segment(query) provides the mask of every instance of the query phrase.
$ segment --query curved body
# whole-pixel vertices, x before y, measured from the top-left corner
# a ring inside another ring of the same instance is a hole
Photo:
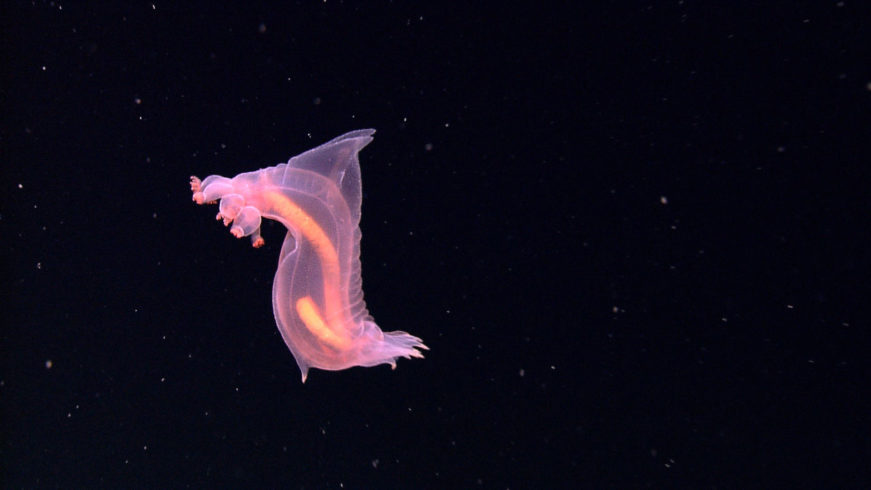
[[[263,217],[281,222],[288,230],[282,246],[273,286],[273,306],[276,322],[283,338],[296,360],[305,382],[309,368],[340,370],[355,366],[370,366],[387,363],[394,367],[397,357],[423,357],[419,349],[427,349],[420,339],[404,332],[382,332],[369,314],[363,298],[360,257],[360,222],[362,193],[358,152],[371,141],[374,130],[368,129],[350,132],[293,158],[286,163],[229,178],[212,175],[201,181],[195,177],[191,177],[191,187],[197,204],[220,201],[219,217],[236,237],[250,236],[255,247],[261,246],[260,223]]]

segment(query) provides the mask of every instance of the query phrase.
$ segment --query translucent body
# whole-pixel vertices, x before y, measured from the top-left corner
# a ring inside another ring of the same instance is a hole
[[[213,175],[201,181],[195,177],[190,178],[193,198],[199,204],[220,201],[219,217],[236,237],[250,236],[255,247],[261,246],[260,225],[262,217],[281,222],[289,230],[282,245],[273,286],[273,306],[276,322],[283,338],[296,360],[305,382],[309,368],[340,370],[355,366],[372,366],[386,363],[394,367],[397,357],[423,357],[419,349],[427,349],[420,339],[404,332],[382,332],[369,314],[363,298],[360,257],[361,233],[359,227],[362,194],[358,152],[371,141],[374,130],[368,129],[350,132],[293,158],[286,163],[229,178]]]

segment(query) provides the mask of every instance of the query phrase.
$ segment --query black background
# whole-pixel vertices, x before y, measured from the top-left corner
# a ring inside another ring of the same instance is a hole
[[[867,308],[869,185],[870,19],[857,2],[706,2],[494,4],[327,2],[227,6],[4,1],[2,9],[2,318],[2,481],[7,488],[548,488],[739,488],[758,487],[867,488],[869,484],[869,317]],[[270,287],[284,230],[277,223],[264,226],[265,248],[256,251],[212,220],[216,211],[191,204],[188,175],[235,174],[276,164],[349,130],[370,127],[379,131],[360,157],[363,176],[363,277],[368,307],[381,327],[420,335],[431,349],[425,360],[400,360],[397,367],[312,372],[305,385],[273,322]]]

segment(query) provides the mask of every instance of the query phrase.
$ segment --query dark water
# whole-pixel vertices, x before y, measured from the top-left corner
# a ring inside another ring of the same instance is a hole
[[[3,260],[0,479],[11,488],[868,488],[869,445],[868,189],[871,80],[868,23],[857,2],[715,6],[683,2],[647,5],[364,5],[335,1],[234,7],[102,6],[15,1],[2,6],[2,185],[0,214]],[[372,127],[379,131],[360,157],[363,178],[362,263],[367,305],[382,329],[411,331],[432,348],[424,360],[400,360],[397,367],[311,372],[305,386],[273,320],[270,290],[284,228],[264,224],[265,248],[232,238],[207,210],[190,203],[189,175],[235,174],[275,164],[349,130]]]

